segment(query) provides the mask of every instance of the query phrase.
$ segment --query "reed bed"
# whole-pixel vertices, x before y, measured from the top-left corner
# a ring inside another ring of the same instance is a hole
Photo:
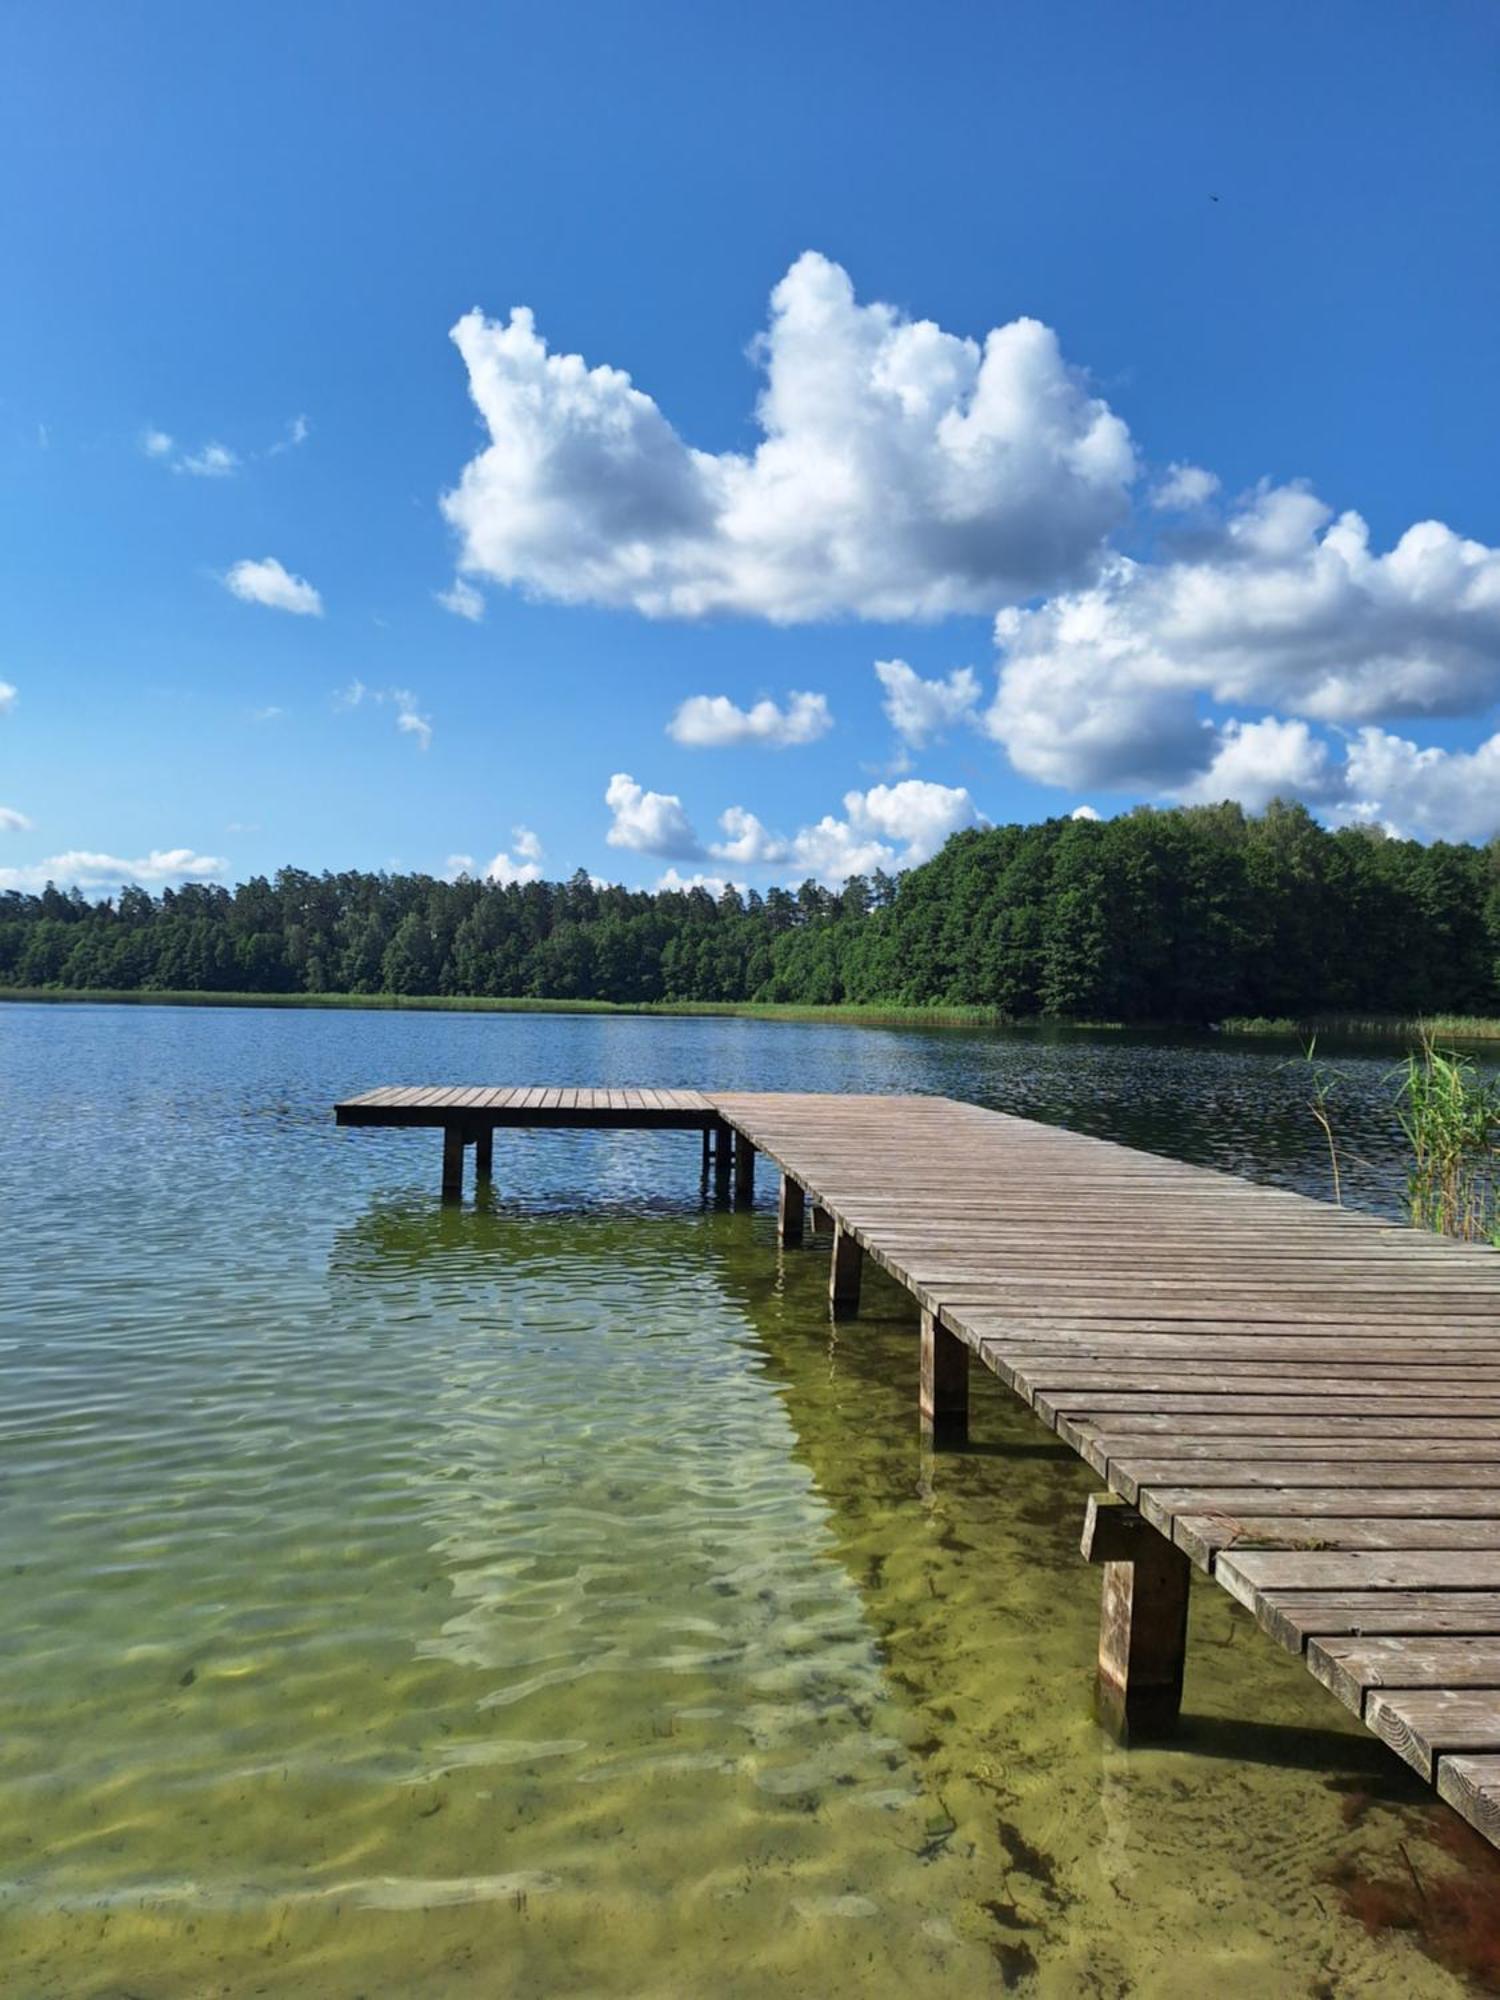
[[[0,988],[0,1002],[301,1009],[676,1016],[737,1017],[810,1023],[826,1022],[878,1026],[991,1027],[1020,1025],[999,1008],[954,1006],[906,1006],[891,1004],[812,1004],[692,1001],[617,1002],[603,1000],[522,997],[220,992],[126,989]],[[1113,1027],[1114,1023],[1096,1023],[1090,1027]]]
[[[1301,1020],[1292,1017],[1244,1016],[1228,1017],[1217,1024],[1220,1034],[1254,1037],[1303,1037],[1314,1034],[1332,1038],[1358,1040],[1401,1040],[1416,1048],[1426,1039],[1457,1043],[1500,1041],[1500,1018],[1451,1014],[1422,1016],[1320,1015]]]
[[[1397,1073],[1399,1117],[1412,1155],[1407,1182],[1408,1208],[1414,1225],[1463,1240],[1500,1244],[1500,1082],[1479,1077],[1470,1058],[1438,1047],[1428,1035]]]

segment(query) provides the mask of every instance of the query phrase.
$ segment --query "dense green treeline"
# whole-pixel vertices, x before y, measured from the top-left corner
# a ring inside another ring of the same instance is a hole
[[[0,895],[0,987],[224,992],[449,995],[997,1007],[1014,1016],[1197,1022],[1244,1014],[1500,1012],[1500,841],[1484,847],[1394,841],[1371,829],[1323,830],[1302,807],[1276,804],[1255,818],[1228,804],[965,831],[933,860],[898,877],[855,878],[835,892],[809,882],[795,892],[647,892],[596,886],[581,872],[565,883],[512,885],[352,872],[317,876],[291,869],[229,889],[195,884],[153,896],[137,887],[101,903],[55,890]]]

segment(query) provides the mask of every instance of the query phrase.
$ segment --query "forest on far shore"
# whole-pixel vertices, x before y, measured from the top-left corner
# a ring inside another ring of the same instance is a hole
[[[855,877],[841,888],[649,892],[595,884],[581,871],[566,882],[515,884],[403,874],[286,870],[227,889],[204,883],[95,901],[55,889],[0,894],[0,987],[201,992],[360,994],[990,1007],[1017,1018],[1200,1023],[1237,1015],[1500,1013],[1500,839],[1482,847],[1396,840],[1369,826],[1326,831],[1300,806],[1275,802],[1258,816],[1231,805],[1137,810],[1108,821],[1061,819],[959,832],[935,858],[898,876]]]

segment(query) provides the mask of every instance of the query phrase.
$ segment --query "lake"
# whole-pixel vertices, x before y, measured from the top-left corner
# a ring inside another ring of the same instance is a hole
[[[916,1438],[914,1321],[900,1293],[867,1271],[865,1317],[831,1331],[822,1256],[776,1249],[770,1173],[752,1215],[704,1208],[696,1135],[499,1135],[493,1199],[441,1208],[436,1134],[335,1130],[333,1100],[382,1083],[525,1081],[945,1092],[1327,1196],[1328,1158],[1288,1051],[1203,1038],[872,1029],[721,1019],[9,1006],[0,1007],[0,1166],[8,1239],[0,1280],[0,1991],[23,1996],[690,1995],[1455,1995],[1500,1985],[1500,1861],[1212,1586],[1195,1581],[1184,1731],[1171,1748],[1119,1752],[1089,1716],[1099,1581],[1076,1550],[1091,1474],[979,1370],[971,1451],[924,1464]],[[1402,1167],[1390,1101],[1391,1050],[1333,1053],[1348,1197],[1399,1215]]]

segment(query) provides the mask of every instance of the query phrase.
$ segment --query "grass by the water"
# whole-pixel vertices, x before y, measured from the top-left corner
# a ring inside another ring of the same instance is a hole
[[[1313,1034],[1335,1038],[1395,1040],[1414,1045],[1427,1041],[1477,1041],[1500,1040],[1500,1018],[1451,1014],[1411,1016],[1328,1014],[1305,1018],[1254,1016],[1229,1017],[1218,1024],[1221,1033],[1237,1036],[1303,1038]]]
[[[891,1004],[812,1005],[751,1002],[675,1001],[635,1002],[561,998],[325,993],[270,993],[135,989],[0,988],[0,1001],[39,1003],[365,1010],[737,1017],[808,1022],[824,1021],[876,1025],[990,1026],[1015,1025],[1010,1017],[999,1008],[908,1006]]]
[[[998,1007],[950,1005],[906,1005],[892,1002],[820,1004],[687,1000],[620,1002],[598,999],[366,993],[282,993],[139,989],[84,989],[49,987],[0,987],[0,1002],[238,1008],[702,1017],[881,1026],[988,1028],[1071,1028],[1092,1032],[1173,1027],[1174,1023],[1019,1018]],[[1219,1034],[1247,1038],[1304,1039],[1313,1034],[1335,1039],[1397,1041],[1414,1047],[1426,1040],[1458,1043],[1500,1040],[1500,1018],[1447,1014],[1421,1016],[1321,1014],[1301,1019],[1288,1016],[1230,1016],[1216,1024]]]

